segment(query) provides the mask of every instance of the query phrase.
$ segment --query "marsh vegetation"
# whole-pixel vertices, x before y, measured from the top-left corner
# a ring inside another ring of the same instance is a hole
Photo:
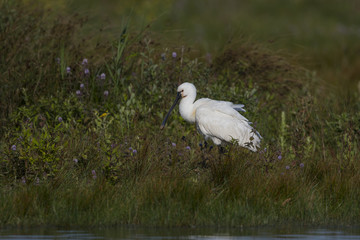
[[[54,7],[61,9],[60,14],[46,8],[52,6],[31,6],[26,2],[1,1],[0,6],[0,122],[0,225],[113,225],[128,224],[172,226],[215,226],[266,225],[295,223],[306,224],[354,224],[360,221],[360,94],[359,18],[357,1],[340,2],[298,1],[284,4],[279,2],[273,6],[261,1],[236,6],[249,12],[240,16],[251,26],[234,26],[240,32],[224,32],[220,39],[210,32],[191,38],[192,28],[187,31],[160,32],[161,23],[176,30],[181,19],[189,19],[191,15],[182,15],[185,9],[195,7],[187,1],[167,1],[171,13],[180,8],[178,14],[165,14],[164,20],[138,22],[131,19],[141,14],[138,10],[124,16],[118,26],[108,19],[109,29],[95,24],[97,18],[87,16],[86,11],[75,14],[81,8],[66,8],[63,1],[54,1]],[[184,123],[176,109],[163,132],[159,128],[162,120],[171,104],[178,85],[185,81],[196,84],[199,96],[245,104],[247,112],[243,115],[253,121],[256,128],[264,137],[260,151],[256,154],[235,145],[227,145],[225,154],[204,145],[194,126]],[[283,36],[278,31],[287,23],[294,35],[278,40],[268,36]],[[160,16],[155,7],[158,3],[154,1],[154,9],[148,17]],[[283,10],[293,14],[289,22]],[[256,21],[251,12],[257,15],[263,21]],[[223,25],[214,25],[218,33]],[[99,13],[97,20],[104,20]],[[139,9],[150,7],[144,4]]]

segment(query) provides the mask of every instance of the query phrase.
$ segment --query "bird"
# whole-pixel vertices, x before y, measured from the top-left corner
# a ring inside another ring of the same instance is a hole
[[[182,118],[189,123],[195,123],[198,132],[204,136],[205,140],[211,139],[214,144],[219,146],[227,142],[236,142],[240,146],[248,149],[254,152],[259,148],[262,137],[251,125],[252,124],[249,120],[239,113],[239,111],[245,112],[244,105],[242,104],[235,104],[231,102],[214,100],[207,98],[202,98],[195,101],[197,93],[196,87],[191,83],[185,82],[178,86],[176,99],[166,115],[162,123],[160,128],[164,129],[166,123],[172,111],[179,101],[181,99],[179,106],[179,111]]]

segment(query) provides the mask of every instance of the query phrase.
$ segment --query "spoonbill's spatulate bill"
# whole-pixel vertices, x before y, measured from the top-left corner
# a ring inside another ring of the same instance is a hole
[[[245,111],[242,104],[234,104],[231,102],[214,100],[207,98],[202,98],[195,101],[196,97],[196,89],[194,85],[186,82],[180,85],[177,90],[177,96],[174,102],[162,123],[161,129],[163,129],[170,114],[180,99],[181,99],[179,109],[181,116],[188,122],[196,124],[197,129],[205,138],[205,140],[211,139],[216,145],[220,145],[223,141],[226,142],[237,141],[239,145],[255,152],[260,145],[261,137],[259,133],[251,126],[249,121],[237,111]]]

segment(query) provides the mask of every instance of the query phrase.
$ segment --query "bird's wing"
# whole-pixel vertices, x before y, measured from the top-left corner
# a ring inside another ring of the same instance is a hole
[[[214,137],[223,141],[229,142],[235,139],[242,145],[247,142],[250,142],[253,135],[253,128],[249,124],[246,118],[238,119],[240,118],[229,110],[229,111],[224,110],[218,111],[208,107],[208,103],[204,105],[199,107],[196,111],[196,124],[199,131],[201,133],[206,137]],[[232,110],[237,113],[233,108]]]
[[[231,142],[234,138],[238,143],[240,145],[256,152],[256,148],[260,146],[261,136],[250,124],[252,124],[234,108],[234,103],[223,101],[217,101],[208,99],[204,100],[196,107],[195,120],[197,128],[206,138],[209,137],[214,141],[214,143],[222,141]]]
[[[208,102],[207,101],[206,106],[210,108],[214,111],[217,111],[222,113],[233,117],[240,120],[245,121],[249,123],[249,120],[240,114],[238,109],[242,110],[240,111],[246,111],[241,107],[245,106],[241,104],[233,104],[232,102],[212,100]]]
[[[253,123],[239,113],[237,111],[237,108],[240,107],[242,111],[246,112],[245,111],[245,110],[241,108],[245,105],[241,104],[234,104],[231,102],[222,101],[218,101],[212,100],[212,101],[217,103],[211,104],[213,109],[217,111],[219,111],[225,114],[229,115],[238,119],[246,122],[246,127],[255,132],[256,135],[261,139],[262,139],[262,137],[259,132],[253,129],[253,127],[249,126]],[[236,111],[235,111],[232,109],[235,109]]]
[[[202,99],[198,99],[194,104],[195,105],[194,108],[196,109],[201,106],[205,104],[206,104],[213,108],[214,109],[218,109],[220,110],[224,108],[230,108],[227,110],[231,111],[233,109],[235,109],[237,111],[247,112],[246,111],[243,104],[235,104],[231,102],[227,101],[220,101],[214,100],[207,98],[200,98]]]

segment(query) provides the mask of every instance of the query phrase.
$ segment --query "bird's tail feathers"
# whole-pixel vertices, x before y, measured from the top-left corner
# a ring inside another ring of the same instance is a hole
[[[257,151],[257,148],[260,148],[260,145],[262,137],[259,133],[258,131],[257,131],[253,128],[251,132],[253,133],[249,140],[248,145],[246,147],[252,151],[255,152]],[[246,143],[245,144],[246,146]]]
[[[246,112],[245,108],[244,110],[244,105],[242,104],[235,104],[231,107],[234,107],[232,108],[238,111]]]
[[[258,139],[263,139],[263,138],[258,131],[253,128],[253,130],[252,131],[260,138]]]

